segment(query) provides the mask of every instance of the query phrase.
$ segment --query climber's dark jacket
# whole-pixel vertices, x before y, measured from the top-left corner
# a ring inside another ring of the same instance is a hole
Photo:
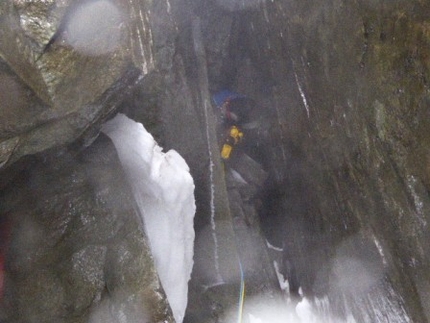
[[[249,116],[251,111],[255,105],[253,100],[243,95],[228,90],[224,90],[215,94],[213,97],[214,102],[219,110],[222,119],[224,123],[228,126],[236,125],[236,126],[240,127],[250,122]]]

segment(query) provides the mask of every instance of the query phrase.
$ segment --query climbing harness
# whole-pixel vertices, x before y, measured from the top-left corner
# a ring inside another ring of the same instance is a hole
[[[222,147],[221,152],[221,157],[224,159],[229,159],[234,146],[241,142],[241,141],[243,137],[243,132],[236,126],[231,126],[228,131],[226,140]]]

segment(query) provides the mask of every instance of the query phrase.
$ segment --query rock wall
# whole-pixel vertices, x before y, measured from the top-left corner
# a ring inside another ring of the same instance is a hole
[[[144,124],[164,148],[175,148],[187,160],[196,184],[197,212],[196,233],[211,238],[211,166],[216,184],[217,232],[227,247],[223,251],[226,264],[238,256],[233,236],[254,237],[259,249],[262,243],[258,224],[274,244],[284,247],[284,263],[295,267],[297,281],[307,296],[329,294],[334,303],[340,302],[336,295],[351,293],[347,279],[339,285],[337,258],[351,257],[376,273],[369,281],[381,286],[389,285],[401,296],[400,307],[413,322],[427,322],[430,314],[428,239],[429,206],[428,129],[429,26],[426,20],[430,7],[423,1],[269,1],[117,1],[30,1],[10,0],[0,3],[0,161],[1,217],[22,218],[16,230],[26,230],[26,222],[36,222],[41,231],[48,230],[58,244],[52,246],[40,240],[40,231],[32,233],[35,251],[40,244],[53,250],[51,255],[44,248],[31,259],[25,259],[26,244],[7,261],[10,283],[20,291],[21,281],[29,282],[34,293],[60,295],[47,309],[43,296],[31,309],[24,306],[31,294],[19,293],[8,296],[4,312],[13,322],[21,320],[16,314],[59,317],[65,315],[71,323],[87,319],[91,309],[107,306],[105,287],[131,283],[137,277],[96,276],[101,272],[122,272],[108,269],[106,258],[118,255],[119,246],[144,246],[144,238],[127,226],[134,216],[130,209],[124,224],[112,225],[119,230],[94,244],[88,234],[82,243],[71,244],[58,236],[78,235],[87,228],[77,220],[48,220],[41,201],[50,199],[53,208],[62,194],[55,194],[46,183],[46,198],[26,175],[32,173],[40,184],[50,178],[64,176],[63,184],[72,182],[77,161],[90,170],[93,161],[81,161],[84,155],[77,154],[94,141],[104,120],[119,110]],[[248,152],[269,174],[260,192],[259,220],[252,223],[250,214],[257,210],[228,202],[228,197],[241,195],[236,184],[227,187],[223,168],[216,156],[214,129],[207,121],[215,122],[209,95],[225,87],[237,90],[255,99],[259,108],[256,115],[257,131],[245,134]],[[188,320],[216,320],[219,313],[211,308],[221,296],[226,303],[237,297],[237,265],[231,265],[236,276],[226,289],[213,292],[200,308],[190,308]],[[193,275],[191,298],[202,299],[205,274],[214,270],[213,242],[202,242],[197,260],[201,267]],[[74,258],[79,265],[92,254],[96,279],[89,285],[81,284],[71,299],[66,292]],[[75,21],[86,21],[86,12],[103,11],[112,23],[86,26],[101,37],[75,38],[80,31]],[[85,198],[94,198],[92,170],[79,177],[86,190]],[[356,304],[356,316],[365,321],[375,321],[376,314]],[[19,270],[19,261],[29,261],[34,273]],[[195,20],[200,20],[201,42],[196,45]],[[131,247],[144,263],[143,255],[145,249]],[[119,226],[136,235],[130,242]],[[74,163],[64,156],[71,152],[79,157]],[[82,3],[91,6],[84,11],[79,9]],[[266,251],[260,251],[256,258],[263,259]],[[81,219],[88,209],[77,212]],[[114,199],[115,191],[104,200]],[[61,256],[64,243],[68,252]],[[48,269],[43,263],[56,263]],[[106,223],[96,220],[101,229]],[[270,278],[253,286],[264,285]],[[162,300],[160,308],[168,310]],[[117,223],[113,213],[106,212]],[[70,313],[79,317],[74,322]]]
[[[98,1],[32,2],[10,1],[2,4],[3,25],[1,54],[3,71],[5,76],[4,89],[12,88],[14,92],[6,95],[2,111],[5,131],[2,140],[2,194],[8,199],[6,192],[22,177],[22,191],[16,193],[19,200],[31,184],[23,168],[43,179],[50,172],[38,164],[48,157],[50,164],[62,165],[61,155],[74,154],[67,162],[63,174],[53,173],[49,177],[58,178],[58,185],[67,191],[72,189],[67,184],[74,172],[72,168],[88,153],[87,145],[96,150],[100,124],[117,111],[123,111],[149,128],[164,147],[177,149],[189,163],[197,183],[198,215],[199,228],[212,228],[218,238],[215,244],[203,248],[203,253],[196,257],[196,263],[204,268],[206,263],[213,264],[197,273],[199,289],[203,281],[217,279],[213,258],[220,262],[220,274],[228,279],[239,276],[236,250],[223,170],[219,156],[206,68],[205,50],[197,36],[201,31],[193,26],[194,19],[187,4],[177,1],[136,1],[115,3],[105,0]],[[68,279],[70,300],[64,300],[63,280],[51,281],[60,269],[69,276],[75,261],[82,262],[73,253],[65,254],[63,260],[55,257],[62,245],[56,243],[49,251],[45,245],[39,247],[46,253],[53,255],[39,261],[24,280],[41,295],[39,303],[26,309],[25,305],[33,294],[21,289],[5,298],[5,315],[9,321],[31,320],[33,316],[40,320],[59,320],[60,316],[72,321],[85,321],[94,310],[103,320],[105,308],[114,308],[113,313],[118,313],[125,306],[122,299],[112,306],[111,294],[127,296],[118,279],[128,286],[137,286],[128,296],[138,295],[132,305],[136,311],[128,314],[130,318],[138,315],[137,311],[148,306],[157,310],[150,320],[155,320],[163,312],[167,321],[172,320],[163,295],[159,291],[159,304],[148,304],[138,296],[158,292],[158,281],[151,268],[152,262],[146,258],[141,261],[142,271],[133,276],[127,276],[127,268],[120,266],[106,273],[106,257],[121,257],[120,253],[106,249],[105,244],[131,243],[140,246],[143,253],[148,254],[141,231],[129,239],[123,235],[130,232],[128,227],[117,236],[103,239],[96,249],[81,253],[90,260],[95,253],[101,257],[97,263],[83,261],[82,270],[98,272],[97,285],[89,292],[85,284],[73,283],[74,277]],[[87,176],[82,179],[90,189],[82,193],[83,198],[93,199],[90,188],[95,185],[96,196],[103,185],[90,178],[100,171],[84,163],[82,167]],[[19,285],[25,268],[12,270],[13,259],[6,259],[6,273],[9,289]],[[68,241],[68,248],[79,251],[79,246],[93,246],[90,235],[71,237]],[[67,204],[75,210],[68,221],[92,211],[92,204],[81,205],[72,198]],[[52,268],[41,283],[61,290],[51,293],[39,286],[35,278],[48,264]],[[45,186],[35,189],[37,194],[46,195],[46,208],[55,207],[53,200],[61,197],[61,193],[45,192]],[[32,205],[25,200],[21,203],[31,221],[38,221],[41,212],[31,211]],[[103,211],[94,215],[94,232],[104,233]],[[18,243],[8,251],[12,254],[34,252],[33,248],[27,249]],[[107,145],[97,151],[107,154],[106,164],[117,163],[116,157],[110,153]],[[1,217],[13,220],[18,216],[8,213],[9,205],[1,210]],[[47,225],[61,215],[50,211],[46,216]],[[187,38],[189,47],[181,49],[177,37]],[[116,201],[121,205],[131,202],[128,190],[124,190],[126,201]],[[104,182],[107,190],[117,179],[110,177]],[[126,221],[133,221],[134,213],[124,211]],[[74,302],[85,295],[84,305],[74,306]],[[52,299],[57,299],[49,308],[41,306]],[[111,293],[106,285],[119,285],[119,292],[115,287]],[[200,65],[190,61],[189,56],[200,59]],[[16,94],[21,98],[16,104],[10,96]],[[21,220],[16,219],[13,225],[18,230]],[[34,154],[37,160],[36,166],[30,163]],[[73,304],[62,310],[64,301]],[[198,80],[193,77],[190,72],[199,74]],[[28,104],[33,104],[37,109],[30,109]],[[47,233],[56,228],[44,228]],[[117,171],[106,168],[107,173]],[[71,263],[67,268],[62,262]],[[116,216],[106,211],[108,216]],[[73,227],[72,232],[80,230]]]
[[[166,41],[173,33],[166,6],[148,1],[114,2],[106,0],[92,1],[29,1],[11,0],[0,3],[1,29],[0,36],[1,88],[2,98],[0,133],[0,162],[3,167],[9,165],[23,156],[45,151],[51,148],[57,148],[83,138],[89,142],[96,136],[97,131],[87,132],[92,125],[96,129],[118,106],[118,97],[123,100],[127,95],[127,88],[133,86],[138,81],[139,75],[131,75],[133,70],[140,72],[140,79],[157,67],[167,64],[164,52],[168,48]],[[117,101],[108,103],[106,99],[114,91]],[[150,10],[154,12],[153,17],[149,19]],[[162,40],[158,34],[165,32]]]
[[[282,235],[288,250],[284,256],[294,260],[299,268],[299,280],[308,294],[317,294],[330,287],[329,281],[334,269],[330,263],[344,247],[345,241],[356,241],[358,250],[348,247],[347,256],[363,259],[357,241],[372,241],[369,254],[379,252],[384,262],[384,276],[402,296],[406,310],[414,322],[428,321],[429,305],[428,287],[429,281],[428,235],[429,205],[427,130],[428,74],[428,27],[424,17],[430,8],[422,2],[327,1],[316,3],[297,1],[264,2],[257,13],[242,13],[244,29],[248,32],[249,63],[255,70],[269,72],[265,77],[254,73],[254,80],[264,80],[271,85],[268,95],[261,87],[256,93],[260,102],[273,111],[272,144],[269,164],[275,171],[275,190],[279,195],[276,213],[284,212]],[[244,68],[242,78],[247,74]]]
[[[1,90],[0,117],[0,213],[1,223],[7,223],[10,228],[10,239],[0,236],[2,257],[6,248],[6,258],[2,258],[1,275],[6,277],[0,305],[0,321],[7,322],[111,322],[125,319],[129,321],[174,321],[156,272],[144,233],[139,229],[141,225],[129,187],[126,183],[115,152],[107,139],[99,137],[100,126],[108,117],[112,116],[152,72],[166,70],[170,64],[168,53],[175,32],[166,2],[137,1],[117,2],[104,0],[96,1],[18,1],[3,1],[0,5],[0,83]]]
[[[340,253],[357,260],[367,268],[378,268],[375,286],[387,280],[402,297],[402,306],[411,320],[425,323],[429,315],[428,238],[429,200],[427,156],[428,46],[428,27],[424,17],[429,11],[428,5],[418,1],[367,1],[359,3],[352,1],[326,1],[322,2],[282,1],[250,2],[248,7],[234,0],[227,3],[220,1],[215,5],[202,2],[194,7],[204,17],[210,82],[213,90],[230,86],[256,99],[265,114],[259,135],[260,145],[258,157],[270,174],[270,180],[265,187],[266,203],[260,214],[264,232],[278,245],[284,243],[284,258],[295,264],[299,281],[306,295],[322,295],[328,291],[333,296],[352,292],[336,285],[336,260]],[[373,321],[378,318],[371,308],[364,308],[362,313],[354,313],[363,321]]]
[[[32,158],[24,164],[24,169],[15,176],[1,192],[1,215],[11,223],[11,238],[7,252],[5,292],[0,312],[2,321],[7,322],[112,322],[124,319],[131,321],[147,320],[153,322],[174,321],[156,272],[147,240],[142,231],[136,205],[112,143],[105,137],[100,137],[91,147],[79,153],[69,153],[47,155],[43,158]]]

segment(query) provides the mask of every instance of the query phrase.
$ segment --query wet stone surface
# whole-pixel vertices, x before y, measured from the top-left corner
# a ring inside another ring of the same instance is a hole
[[[140,229],[140,221],[130,189],[125,181],[115,150],[107,138],[101,137],[91,147],[80,153],[72,151],[49,155],[42,159],[34,158],[24,171],[18,173],[12,182],[2,190],[1,215],[9,220],[12,228],[6,264],[6,289],[1,311],[7,322],[36,321],[42,322],[86,322],[90,316],[95,323],[101,317],[123,316],[131,320],[145,316],[151,321],[171,319],[168,306],[157,276],[145,237]]]
[[[0,2],[1,63],[0,68],[0,165],[4,168],[21,157],[74,142],[77,147],[91,143],[98,133],[99,124],[109,113],[121,108],[153,130],[164,147],[177,149],[189,164],[196,184],[197,211],[195,231],[210,238],[211,192],[209,152],[219,153],[205,132],[208,128],[204,107],[212,108],[210,95],[223,88],[233,88],[257,101],[258,128],[249,137],[254,144],[247,153],[260,164],[268,178],[262,187],[259,180],[249,186],[226,181],[221,166],[215,172],[221,235],[229,248],[234,244],[233,228],[244,244],[262,246],[258,224],[268,239],[283,250],[284,273],[295,269],[295,279],[308,297],[328,295],[334,310],[343,320],[351,309],[359,322],[426,322],[430,316],[428,288],[430,284],[429,231],[430,197],[428,85],[429,71],[429,3],[417,0],[388,2],[327,0],[322,2],[284,1],[251,1],[245,8],[240,1],[176,1],[125,1],[116,8],[127,17],[124,32],[130,35],[123,47],[99,57],[84,55],[64,45],[64,33],[55,35],[67,10],[68,1],[46,1],[25,6],[23,1]],[[50,152],[33,159],[25,157],[0,174],[1,214],[15,222],[7,269],[7,291],[1,314],[19,321],[16,312],[45,322],[45,311],[68,322],[107,321],[105,308],[132,309],[134,304],[124,300],[127,293],[134,293],[134,280],[150,282],[153,273],[141,269],[148,254],[143,236],[135,228],[132,209],[122,210],[122,206],[132,204],[119,175],[106,166],[110,155],[103,151],[97,158],[62,154],[53,158]],[[189,321],[213,321],[222,316],[222,305],[237,301],[237,282],[206,297],[196,274],[191,283],[191,297]],[[107,90],[122,93],[123,87],[115,85],[131,64],[147,77],[120,108],[121,94],[115,104],[104,98]],[[349,283],[361,266],[379,274],[365,281],[372,286],[365,300],[347,296]],[[200,17],[204,55],[195,51],[193,35],[193,21]],[[196,243],[196,247],[212,273],[213,245]],[[70,279],[82,282],[82,291],[71,291]],[[226,247],[225,260],[237,259],[237,253]],[[36,60],[49,40],[55,40],[43,56]],[[250,266],[264,282],[262,267]],[[392,312],[383,317],[378,316],[382,309]],[[87,130],[91,135],[77,142]],[[250,197],[257,193],[260,203]]]

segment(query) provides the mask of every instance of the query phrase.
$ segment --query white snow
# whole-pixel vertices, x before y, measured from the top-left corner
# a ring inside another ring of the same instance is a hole
[[[180,323],[183,319],[187,302],[188,284],[193,264],[193,251],[194,235],[193,220],[195,212],[194,185],[188,166],[182,157],[174,149],[164,153],[152,137],[141,124],[134,121],[122,114],[118,114],[117,116],[103,125],[102,131],[111,138],[114,144],[141,213],[145,232],[148,238],[160,280],[165,291],[176,321]]]
[[[250,323],[283,323],[287,322],[292,323],[354,323],[361,322],[366,323],[381,322],[406,323],[411,322],[403,306],[403,300],[397,293],[390,284],[386,283],[378,286],[379,288],[371,292],[359,295],[348,295],[348,299],[341,291],[338,295],[339,297],[336,302],[332,305],[328,295],[324,295],[317,297],[308,298],[301,293],[302,297],[298,303],[292,302],[289,297],[273,298],[264,295],[247,298],[244,306],[245,310],[244,312]],[[276,265],[275,265],[280,283],[282,289],[287,287],[288,282],[284,280]],[[228,322],[237,322],[237,314],[232,310]],[[361,316],[360,319],[355,318],[352,309],[360,311]],[[232,309],[236,307],[232,305]]]
[[[295,74],[295,78],[298,89],[302,98],[302,100],[306,110],[308,118],[310,117],[310,112],[309,107],[305,94],[299,81],[298,77],[296,73],[293,74]]]
[[[315,315],[312,310],[312,306],[308,300],[306,299],[308,298],[304,298],[297,304],[296,308],[296,312],[301,321],[310,323],[316,321],[316,319]]]
[[[238,172],[231,168],[230,171],[232,175],[232,176],[238,183],[243,184],[248,184],[247,182]]]
[[[289,283],[288,281],[280,271],[278,263],[275,260],[273,263],[275,270],[276,274],[279,284],[281,290],[289,295]]]
[[[273,245],[266,239],[266,246],[270,249],[275,250],[273,251],[283,252],[283,248],[280,248]]]
[[[263,323],[263,320],[259,318],[254,316],[255,315],[249,314],[249,319],[250,323]]]
[[[414,201],[417,217],[418,220],[421,225],[422,229],[427,227],[427,223],[425,214],[424,209],[424,203],[417,191],[416,187],[420,184],[419,183],[416,177],[408,174],[407,178],[407,182],[410,194],[412,195]]]
[[[374,234],[373,235],[373,240],[377,248],[383,262],[383,265],[386,266],[387,266],[388,263],[386,257],[384,250],[380,242]]]

